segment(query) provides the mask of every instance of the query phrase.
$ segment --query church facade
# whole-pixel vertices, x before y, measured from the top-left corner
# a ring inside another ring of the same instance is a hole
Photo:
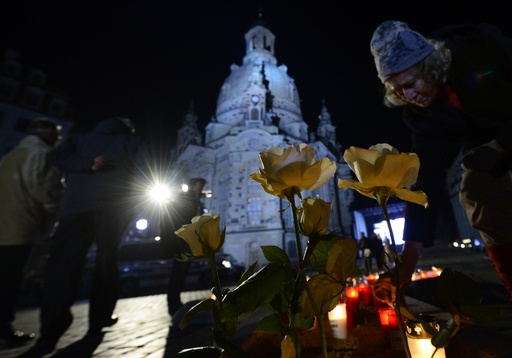
[[[336,128],[333,124],[325,103],[319,103],[320,112],[317,132],[312,132],[302,116],[298,91],[284,64],[279,65],[274,53],[275,36],[263,22],[259,21],[245,34],[246,52],[241,65],[232,65],[230,74],[225,80],[220,90],[215,114],[207,125],[203,136],[197,125],[198,119],[191,105],[178,132],[173,165],[174,170],[185,178],[202,177],[206,179],[204,203],[206,208],[221,217],[221,227],[226,226],[227,233],[223,251],[232,255],[247,266],[258,260],[259,267],[266,262],[260,248],[263,244],[282,247],[293,260],[297,256],[291,211],[287,202],[265,192],[259,184],[249,179],[249,175],[260,168],[259,153],[274,147],[285,147],[306,142],[315,149],[318,159],[325,157],[337,163],[337,171],[334,178],[317,190],[302,193],[303,197],[319,197],[328,202],[333,202],[330,230],[346,237],[353,237],[353,221],[349,206],[355,198],[352,190],[340,190],[337,186],[337,179],[351,177],[351,172],[347,164],[343,161],[340,143],[336,140]]]

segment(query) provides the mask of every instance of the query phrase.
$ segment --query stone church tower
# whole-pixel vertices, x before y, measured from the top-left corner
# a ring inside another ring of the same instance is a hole
[[[317,190],[303,193],[303,197],[318,196],[329,202],[334,202],[330,225],[330,229],[345,237],[354,237],[352,218],[348,208],[353,200],[353,191],[340,190],[337,186],[337,178],[351,176],[350,170],[342,158],[341,147],[336,138],[335,129],[325,103],[321,103],[320,119],[316,134],[310,133],[307,125],[302,116],[298,91],[284,64],[278,65],[274,52],[275,36],[260,19],[245,35],[246,52],[241,65],[232,64],[230,74],[223,83],[218,98],[216,112],[206,127],[205,140],[201,143],[201,134],[197,127],[197,118],[191,106],[184,119],[182,128],[178,130],[177,146],[174,152],[175,157],[174,168],[186,178],[202,177],[207,180],[205,188],[211,194],[204,198],[206,208],[221,217],[221,227],[226,226],[227,230],[224,252],[231,254],[239,261],[248,266],[257,260],[260,266],[266,263],[259,246],[266,245],[275,245],[284,249],[292,259],[297,257],[292,217],[287,202],[264,192],[261,185],[249,179],[249,175],[260,167],[258,154],[275,146],[287,147],[293,144],[307,143],[315,148],[318,159],[326,157],[337,163],[338,170],[334,178]]]

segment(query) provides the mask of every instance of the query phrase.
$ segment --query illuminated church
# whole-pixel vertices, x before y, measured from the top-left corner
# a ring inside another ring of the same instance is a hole
[[[260,19],[245,35],[246,52],[241,65],[231,64],[231,72],[220,89],[215,114],[207,125],[203,136],[197,125],[198,119],[191,106],[177,135],[177,145],[173,152],[175,158],[174,169],[188,178],[203,177],[207,182],[205,188],[208,195],[204,199],[205,207],[221,217],[221,227],[226,226],[227,232],[223,250],[248,266],[258,259],[260,266],[266,262],[262,255],[260,245],[275,245],[284,249],[292,259],[297,257],[291,210],[287,202],[265,192],[259,184],[248,178],[260,168],[259,153],[274,147],[287,147],[294,144],[307,143],[315,149],[318,159],[326,157],[337,163],[337,171],[334,178],[317,190],[302,193],[303,197],[319,197],[328,202],[333,202],[330,229],[343,236],[354,237],[353,222],[349,207],[354,198],[353,190],[342,190],[337,187],[337,178],[351,178],[351,171],[342,158],[341,146],[336,137],[336,131],[325,103],[319,103],[319,122],[316,132],[312,132],[302,117],[299,94],[293,79],[287,73],[287,65],[279,64],[274,54],[275,36]]]

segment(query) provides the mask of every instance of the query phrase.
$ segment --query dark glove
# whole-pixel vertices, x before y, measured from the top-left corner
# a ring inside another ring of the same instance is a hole
[[[495,140],[472,149],[462,157],[462,163],[463,167],[467,169],[481,171],[490,172],[500,164],[507,156],[507,154]]]

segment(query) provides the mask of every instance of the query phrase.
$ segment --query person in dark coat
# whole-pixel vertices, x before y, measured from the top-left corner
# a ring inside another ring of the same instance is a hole
[[[360,236],[358,244],[361,251],[361,255],[363,259],[364,266],[367,273],[368,273],[372,271],[372,252],[369,244],[369,240],[366,236],[364,232],[360,232]]]
[[[369,238],[367,238],[368,241],[368,245],[371,251],[371,255],[375,260],[377,267],[378,271],[379,271],[383,270],[384,266],[384,248],[383,243],[379,236],[377,234],[373,233],[372,233]]]
[[[509,102],[512,97],[512,40],[503,35],[499,29],[489,24],[449,26],[439,30],[427,38],[400,21],[385,21],[375,29],[370,45],[379,77],[384,86],[384,103],[389,107],[403,106],[403,118],[412,135],[412,152],[417,153],[421,164],[417,183],[411,190],[423,190],[428,197],[428,209],[406,202],[404,237],[404,244],[401,256],[401,293],[409,284],[422,250],[433,246],[437,220],[445,205],[449,205],[446,180],[450,169],[457,161],[463,174],[459,197],[470,223],[481,235],[487,252],[512,301],[512,172],[512,107]],[[395,288],[389,276],[381,276],[375,287],[376,296],[391,304]]]
[[[91,131],[80,132],[72,136],[48,154],[48,161],[64,173],[65,185],[58,213],[58,225],[54,234],[46,269],[40,317],[40,336],[35,346],[21,357],[40,357],[53,351],[58,341],[74,320],[70,309],[75,299],[81,280],[87,253],[94,243],[96,249],[96,256],[89,303],[89,325],[88,334],[96,334],[101,332],[102,328],[113,325],[117,320],[113,313],[118,298],[120,286],[117,259],[117,249],[123,233],[127,226],[134,203],[131,199],[132,195],[132,185],[137,171],[144,165],[141,155],[141,147],[132,122],[125,118],[110,118],[98,122]]]
[[[34,334],[17,330],[12,327],[15,316],[16,308],[26,268],[35,256],[36,248],[43,247],[55,221],[61,188],[60,180],[61,174],[57,169],[47,163],[46,154],[58,143],[60,131],[59,125],[47,118],[36,118],[30,124],[27,131],[28,135],[22,139],[18,145],[3,156],[0,161],[0,225],[2,229],[0,233],[0,349],[12,347],[23,343],[32,338]]]

